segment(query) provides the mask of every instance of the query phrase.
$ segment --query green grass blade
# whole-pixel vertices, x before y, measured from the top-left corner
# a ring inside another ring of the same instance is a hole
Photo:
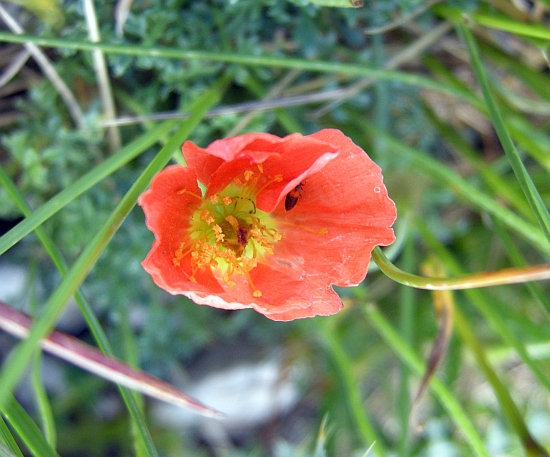
[[[50,446],[42,435],[39,429],[15,399],[10,394],[5,395],[6,399],[5,405],[2,409],[3,414],[32,453],[38,457],[59,457],[59,454]]]
[[[296,69],[312,72],[344,74],[349,77],[358,76],[375,78],[380,80],[397,81],[409,85],[430,89],[469,101],[474,98],[470,91],[462,91],[417,74],[368,67],[364,65],[286,57],[249,55],[230,53],[189,50],[178,47],[166,47],[158,46],[152,47],[128,44],[94,43],[87,41],[68,40],[57,38],[51,38],[28,35],[18,35],[0,31],[0,42],[19,43],[33,43],[39,46],[87,51],[98,49],[107,54],[114,54],[140,56],[148,56],[152,58],[165,58],[181,60],[199,60],[239,64],[249,66]]]
[[[525,23],[514,20],[506,16],[501,15],[478,13],[474,13],[468,16],[480,25],[525,37],[533,38],[543,40],[550,41],[550,30],[546,25],[531,23]]]
[[[495,231],[513,264],[520,267],[527,265],[527,263],[523,255],[510,236],[500,222],[500,221],[494,219],[492,220]],[[538,304],[542,312],[546,317],[549,322],[550,320],[550,300],[545,293],[539,284],[534,282],[525,283],[525,286],[529,291],[534,299],[534,303]]]
[[[477,22],[480,25],[508,32],[525,37],[537,42],[542,42],[550,40],[550,30],[543,25],[531,23],[524,23],[516,21],[507,16],[500,14],[495,14],[493,10],[491,13],[481,12],[473,12],[467,14],[468,20]],[[441,4],[433,6],[433,11],[442,16],[456,23],[461,23],[464,19],[462,10],[451,6]]]
[[[522,193],[508,184],[505,178],[499,175],[490,164],[483,159],[470,147],[466,141],[461,138],[457,131],[439,119],[431,109],[426,106],[425,112],[429,119],[438,130],[444,139],[453,147],[454,151],[473,167],[481,176],[487,186],[499,200],[503,199],[524,217],[534,221],[534,217],[532,212],[528,207],[526,199]]]
[[[515,56],[504,52],[501,48],[479,41],[478,45],[482,53],[495,64],[505,71],[511,73],[529,87],[533,91],[546,101],[550,101],[550,86],[548,83],[548,75],[536,67],[534,68]]]
[[[123,148],[117,153],[66,188],[0,238],[0,255],[2,254],[66,205],[97,183],[117,170],[136,157],[170,131],[177,125],[178,121],[166,121],[154,129],[144,134]]]
[[[399,453],[400,457],[406,457],[411,455],[411,448],[409,440],[409,419],[411,404],[411,400],[409,392],[410,386],[410,370],[405,362],[401,361],[400,374],[400,382],[396,405],[401,430],[399,448]],[[415,289],[410,287],[399,287],[399,332],[407,346],[411,348],[414,347],[414,338],[415,314]],[[403,265],[406,271],[413,271],[415,263],[415,254],[413,238],[409,236],[404,246],[403,255]]]
[[[455,326],[461,338],[473,354],[480,369],[491,386],[506,417],[521,441],[526,451],[528,456],[548,456],[548,454],[534,439],[530,433],[519,410],[513,400],[506,386],[497,375],[489,363],[486,357],[482,346],[477,339],[466,318],[463,314],[459,307],[455,307],[454,312]]]
[[[541,365],[537,364],[535,360],[530,356],[523,341],[515,336],[506,323],[494,303],[484,291],[480,289],[471,289],[462,291],[468,299],[484,316],[487,321],[505,343],[514,348],[520,358],[529,368],[543,387],[550,393],[550,380],[549,373],[544,372]],[[423,224],[419,223],[419,227],[424,241],[431,250],[442,262],[446,270],[455,275],[463,274],[464,272],[459,263]]]
[[[488,196],[469,183],[448,166],[442,164],[418,150],[408,146],[385,133],[375,129],[372,125],[365,124],[365,128],[373,136],[383,136],[386,140],[389,147],[394,154],[398,154],[407,159],[410,165],[418,171],[425,173],[455,194],[466,201],[479,210],[485,211],[501,221],[508,227],[521,236],[530,243],[543,254],[550,257],[550,246],[543,232],[536,226],[526,221],[508,209],[500,205]]]
[[[461,406],[460,402],[446,386],[437,377],[432,377],[429,384],[430,389],[466,438],[474,454],[480,457],[490,457],[485,447],[482,439],[479,435],[475,425],[471,422],[468,416]],[[417,376],[422,377],[425,371],[425,366],[422,361],[407,344],[399,334],[378,310],[373,305],[364,307],[368,320],[375,329],[390,347],[398,356]]]
[[[52,409],[44,387],[42,383],[41,368],[41,353],[36,353],[31,373],[31,379],[37,406],[39,416],[42,424],[42,428],[46,441],[54,448],[56,447],[57,435]]]
[[[550,139],[546,134],[529,123],[528,119],[524,116],[518,114],[510,109],[508,109],[504,121],[506,126],[516,142],[524,148],[527,153],[541,164],[545,168],[550,171],[550,160],[547,149],[547,146]],[[459,91],[464,91],[468,90],[468,86],[457,78],[450,70],[434,58],[430,56],[426,56],[423,60],[424,63],[437,78],[446,84],[453,87]],[[475,97],[471,99],[470,104],[484,114],[489,115],[489,111],[482,97]],[[537,78],[536,83],[538,91],[542,97],[547,97],[548,93],[539,87],[544,84],[549,85],[547,79],[543,80]],[[494,84],[498,86],[498,80],[494,80]]]
[[[11,433],[6,424],[0,415],[0,443],[2,443],[5,448],[11,452],[11,455],[18,457],[23,457],[23,455]]]
[[[226,77],[219,83],[192,102],[188,108],[192,114],[182,125],[141,175],[122,199],[100,230],[96,233],[47,302],[42,313],[36,322],[27,340],[19,344],[12,354],[11,359],[4,365],[0,379],[0,406],[5,404],[8,396],[22,375],[34,351],[43,337],[50,331],[68,299],[73,295],[80,286],[104,249],[131,210],[135,205],[139,197],[147,187],[154,175],[160,171],[168,162],[174,152],[188,136],[202,119],[209,108],[219,101],[223,87],[227,85],[230,78]]]
[[[136,435],[138,439],[135,444],[141,451],[143,455],[148,455],[147,450],[154,448],[150,434],[147,428],[143,412],[137,409],[136,402],[128,389],[119,386],[119,390],[129,412]],[[79,289],[75,295],[75,299],[99,348],[107,355],[113,357],[114,353],[106,336],[90,305],[81,290]],[[41,226],[35,229],[37,236],[50,256],[63,278],[67,274],[68,268],[60,252]],[[14,184],[7,175],[4,170],[0,167],[0,181],[4,186],[12,199],[27,218],[32,212],[32,211]]]
[[[458,31],[464,41],[466,42],[474,72],[479,83],[495,129],[517,179],[521,186],[534,214],[548,241],[550,242],[550,215],[543,201],[530,176],[525,168],[508,132],[501,114],[492,95],[484,68],[474,38],[466,26],[462,23],[457,23]],[[550,30],[547,29],[549,34],[550,40]]]
[[[359,386],[355,378],[351,362],[346,352],[342,346],[328,320],[317,320],[319,334],[333,361],[342,380],[348,406],[353,421],[359,433],[363,439],[364,445],[368,446],[375,442],[377,443],[373,449],[378,455],[384,457],[388,455],[383,445],[383,441],[378,434],[375,429],[363,403]]]

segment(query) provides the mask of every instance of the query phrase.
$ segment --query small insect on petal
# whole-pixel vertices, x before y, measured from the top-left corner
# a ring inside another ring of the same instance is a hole
[[[292,210],[296,205],[298,201],[301,196],[303,190],[304,184],[303,182],[300,182],[297,186],[286,195],[285,202],[285,210],[288,211]]]

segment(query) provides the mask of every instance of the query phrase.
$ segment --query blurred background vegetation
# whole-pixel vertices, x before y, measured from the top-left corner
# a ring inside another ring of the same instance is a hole
[[[397,243],[387,251],[401,268],[416,273],[426,261],[435,261],[447,276],[549,261],[550,248],[522,192],[493,127],[460,26],[472,32],[501,116],[546,206],[550,200],[550,76],[548,64],[550,1],[519,0],[366,0],[361,8],[333,8],[300,0],[213,0],[195,1],[21,0],[1,3],[0,40],[0,165],[33,210],[42,207],[53,197],[158,124],[165,113],[182,116],[186,106],[227,74],[232,80],[219,105],[226,108],[203,119],[188,138],[203,147],[218,138],[252,130],[284,135],[297,131],[307,134],[328,127],[339,128],[361,146],[382,167],[389,193],[398,206]],[[413,400],[439,326],[432,293],[396,285],[372,266],[366,281],[357,288],[339,290],[347,306],[336,316],[284,323],[273,322],[252,311],[226,312],[197,305],[159,290],[139,265],[153,242],[139,207],[134,208],[105,249],[81,288],[118,356],[193,393],[208,392],[202,399],[212,406],[258,389],[265,401],[223,427],[165,409],[149,399],[146,404],[147,426],[159,456],[361,456],[376,441],[369,456],[545,456],[550,448],[550,338],[548,284],[505,286],[454,294],[455,330],[431,387],[413,408]],[[48,440],[61,456],[155,455],[140,445],[128,413],[112,384],[44,355],[41,380],[49,398],[40,398],[38,383],[24,382],[17,397],[44,431]],[[165,134],[153,145],[69,203],[41,225],[71,266],[169,136]],[[61,277],[39,239],[31,233],[0,257],[5,284],[8,272],[21,271],[21,286],[3,299],[28,312],[46,302]],[[62,39],[41,49],[57,75],[52,76],[22,45],[9,41],[15,24],[29,35]],[[24,214],[3,185],[0,189],[0,215],[6,233]],[[93,344],[86,322],[70,303],[59,327]],[[227,379],[238,367],[242,384],[200,383],[217,372]],[[77,45],[91,40],[119,46],[95,55]],[[0,353],[5,359],[16,340],[2,334]],[[10,428],[26,456],[29,444]],[[70,97],[60,95],[59,80],[65,83]],[[199,56],[177,54],[188,50],[207,51]],[[124,121],[108,130],[109,121],[119,118]],[[97,63],[105,58],[107,73]]]

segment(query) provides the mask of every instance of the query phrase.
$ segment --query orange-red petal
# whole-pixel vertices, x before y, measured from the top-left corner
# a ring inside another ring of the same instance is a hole
[[[183,290],[223,292],[211,271],[199,271],[195,273],[196,283],[190,279],[193,274],[189,256],[178,260],[179,265],[175,265],[176,252],[188,238],[189,220],[194,210],[200,203],[201,193],[197,183],[196,175],[193,169],[177,165],[173,165],[166,168],[156,175],[152,181],[151,186],[140,198],[138,202],[142,207],[146,217],[146,226],[156,235],[150,252],[142,263],[145,270],[150,274],[157,285],[173,294],[181,294]]]
[[[272,319],[286,321],[298,318],[333,314],[342,307],[342,302],[331,286],[351,286],[359,284],[365,278],[373,246],[391,244],[395,237],[391,227],[396,217],[395,205],[388,196],[379,167],[362,150],[339,130],[327,129],[308,136],[295,134],[282,138],[263,133],[253,133],[214,142],[204,150],[188,141],[181,147],[188,167],[170,166],[155,177],[149,190],[139,199],[147,218],[147,225],[155,234],[155,242],[143,265],[159,286],[174,294],[183,294],[198,303],[226,309],[252,308]],[[274,244],[274,252],[263,256],[257,266],[244,274],[233,274],[229,284],[216,269],[193,270],[189,255],[174,262],[174,255],[189,234],[189,221],[202,200],[196,179],[207,186],[205,198],[219,192],[242,175],[246,169],[258,176],[258,187],[254,207],[270,213],[282,238]],[[285,196],[301,183],[301,190],[289,211],[285,208]]]

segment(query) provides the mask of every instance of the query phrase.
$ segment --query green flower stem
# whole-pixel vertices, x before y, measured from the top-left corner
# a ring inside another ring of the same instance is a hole
[[[33,352],[37,348],[40,341],[50,331],[68,299],[76,292],[97,260],[101,253],[136,203],[139,197],[147,187],[154,175],[160,171],[168,162],[174,152],[189,135],[204,116],[208,109],[219,100],[223,89],[229,81],[229,77],[225,77],[212,88],[192,102],[188,108],[192,114],[182,125],[141,175],[122,199],[105,223],[88,244],[47,302],[42,313],[36,322],[27,340],[19,344],[12,354],[10,360],[4,365],[0,379],[0,409],[5,406],[11,392],[23,374]]]
[[[475,455],[482,457],[489,457],[482,439],[466,413],[461,407],[460,403],[450,390],[438,378],[432,377],[429,384],[430,389],[437,398],[440,403],[448,412],[450,416],[468,441]],[[402,361],[419,377],[423,376],[426,369],[425,365],[407,344],[400,335],[374,306],[365,306],[364,309],[370,323]]]
[[[154,129],[142,135],[123,148],[119,152],[103,162],[52,198],[46,203],[35,211],[16,226],[0,238],[0,255],[5,252],[46,220],[52,216],[73,200],[100,181],[111,174],[136,157],[162,137],[167,134],[177,125],[179,121],[166,121]]]
[[[513,265],[523,267],[527,265],[526,261],[523,254],[520,249],[515,243],[505,229],[502,223],[494,218],[492,218],[492,221],[495,233],[501,241],[502,246],[505,248]],[[538,283],[531,282],[524,284],[531,294],[535,303],[539,305],[541,311],[545,314],[546,318],[550,321],[550,297],[548,297]]]
[[[523,164],[506,127],[502,116],[491,92],[484,67],[482,63],[476,43],[469,29],[462,22],[457,24],[459,34],[467,45],[473,69],[481,89],[490,114],[491,119],[500,141],[516,177],[536,217],[539,224],[546,236],[549,243],[550,241],[550,215],[539,193],[525,167]],[[547,36],[550,40],[550,29]]]
[[[469,101],[476,98],[468,91],[462,91],[445,85],[423,76],[410,73],[366,67],[365,65],[303,59],[298,58],[249,55],[231,53],[187,50],[180,47],[164,47],[160,46],[150,47],[141,45],[100,43],[25,35],[17,35],[6,32],[0,32],[0,42],[21,43],[33,43],[39,46],[87,51],[100,50],[107,54],[146,56],[154,58],[165,58],[181,60],[199,60],[276,68],[289,68],[326,73],[337,73],[344,74],[349,77],[354,76],[370,77],[382,80],[398,81],[409,85],[427,88],[444,93]]]
[[[420,289],[435,290],[460,290],[494,286],[498,285],[522,283],[530,281],[546,280],[550,278],[550,264],[540,265],[521,268],[510,268],[497,271],[463,275],[458,277],[448,278],[419,276],[405,272],[394,265],[383,253],[378,246],[373,250],[372,257],[382,272],[395,281],[401,284]]]

